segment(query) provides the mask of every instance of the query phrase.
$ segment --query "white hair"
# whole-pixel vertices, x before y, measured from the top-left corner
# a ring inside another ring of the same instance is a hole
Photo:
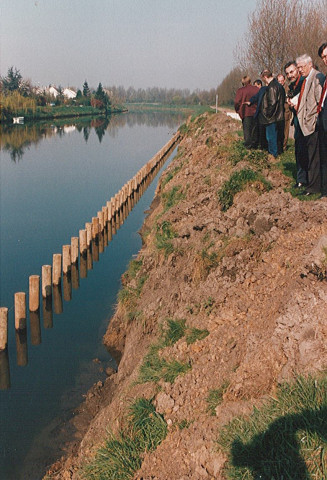
[[[312,59],[308,54],[304,54],[296,58],[296,63],[303,62],[307,64],[310,63],[312,63]]]

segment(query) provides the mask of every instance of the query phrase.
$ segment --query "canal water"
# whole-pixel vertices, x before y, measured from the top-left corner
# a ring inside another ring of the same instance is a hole
[[[62,426],[83,399],[82,395],[94,382],[105,379],[104,369],[116,365],[102,345],[102,337],[114,309],[121,277],[129,262],[142,246],[138,232],[153,198],[159,174],[139,200],[121,227],[87,273],[87,278],[79,278],[79,287],[71,289],[71,301],[62,300],[62,314],[50,311],[50,321],[41,308],[40,319],[27,318],[27,337],[16,338],[14,326],[13,297],[15,292],[22,291],[28,292],[28,277],[33,274],[40,275],[42,265],[51,264],[53,253],[61,253],[62,245],[67,244],[102,207],[171,137],[184,120],[184,116],[163,113],[137,114],[126,113],[112,117],[108,120],[99,118],[79,121],[62,121],[54,125],[49,123],[3,127],[1,133],[0,200],[0,306],[9,307],[9,337],[8,352],[0,355],[0,480],[38,480],[58,453],[58,440]],[[40,339],[33,338],[31,322],[40,322]],[[166,164],[174,157],[175,150]]]

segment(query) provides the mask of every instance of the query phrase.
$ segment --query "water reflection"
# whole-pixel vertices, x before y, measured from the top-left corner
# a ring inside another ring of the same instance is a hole
[[[62,314],[64,307],[63,302],[70,302],[72,299],[72,289],[78,289],[80,285],[80,279],[87,279],[87,270],[93,269],[93,262],[99,262],[100,256],[110,244],[112,238],[123,224],[129,214],[150,184],[169,156],[172,149],[176,147],[174,143],[169,151],[160,160],[157,164],[143,179],[137,187],[123,200],[118,208],[116,208],[110,220],[105,221],[100,231],[96,232],[90,243],[89,247],[83,253],[78,256],[77,261],[73,263],[67,273],[62,273],[58,284],[47,285],[46,296],[42,298],[42,315],[43,325],[45,329],[49,329],[53,328],[53,312],[57,315]],[[15,330],[17,365],[22,367],[28,365],[28,340],[26,327]],[[33,346],[40,345],[41,341],[41,314],[39,308],[36,312],[29,312],[30,341]],[[8,349],[4,352],[0,352],[0,389],[6,389],[10,388],[10,377]],[[98,216],[93,218],[98,221]]]
[[[82,133],[86,143],[93,129],[100,143],[106,134],[112,137],[116,136],[119,129],[127,125],[132,128],[135,125],[144,125],[153,127],[164,126],[174,129],[177,124],[182,124],[185,115],[181,113],[159,112],[145,113],[132,113],[115,115],[107,117],[83,118],[79,118],[56,120],[46,122],[30,123],[19,125],[0,125],[0,149],[8,151],[13,162],[19,161],[23,158],[25,151],[29,149],[32,144],[36,144],[43,140],[57,135],[61,137],[68,135],[75,129]]]

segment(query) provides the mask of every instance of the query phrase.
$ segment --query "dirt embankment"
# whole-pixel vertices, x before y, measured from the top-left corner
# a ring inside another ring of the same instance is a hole
[[[139,268],[135,276],[126,275],[123,282],[134,297],[128,302],[120,302],[103,341],[120,361],[118,371],[89,393],[74,421],[80,436],[66,458],[52,468],[53,478],[78,479],[78,466],[93,455],[95,450],[103,441],[108,426],[116,433],[122,425],[129,401],[137,397],[154,398],[155,406],[164,416],[169,428],[167,437],[154,452],[147,454],[135,479],[142,480],[223,479],[224,455],[217,450],[216,443],[218,429],[239,413],[247,413],[267,395],[272,393],[280,381],[293,378],[296,372],[307,373],[323,369],[327,363],[326,339],[327,283],[319,280],[324,252],[326,229],[327,203],[322,200],[302,202],[284,191],[290,182],[275,165],[262,166],[261,175],[274,187],[268,191],[260,181],[254,181],[234,197],[233,206],[221,212],[217,192],[232,173],[251,166],[246,159],[233,166],[229,158],[231,145],[237,137],[238,124],[223,114],[206,114],[189,124],[177,156],[163,175],[153,204],[142,231],[144,244],[138,256]],[[136,384],[144,356],[159,334],[159,325],[168,318],[185,319],[187,326],[208,330],[209,334],[204,338],[188,345],[184,337],[161,353],[166,358],[174,358],[191,366],[186,374],[178,376],[173,383],[159,381],[159,387],[153,383]],[[222,401],[213,413],[207,410],[210,392],[224,386]],[[142,275],[142,290],[137,285]]]

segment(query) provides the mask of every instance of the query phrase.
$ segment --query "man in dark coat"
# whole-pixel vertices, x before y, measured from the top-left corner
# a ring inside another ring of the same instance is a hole
[[[256,148],[258,143],[257,134],[256,124],[254,116],[256,109],[255,105],[248,105],[250,98],[258,92],[258,88],[252,85],[251,84],[251,78],[245,75],[242,79],[242,87],[237,90],[234,104],[235,110],[239,115],[242,121],[244,138],[244,143],[246,148]]]
[[[326,77],[317,109],[318,117],[318,126],[319,144],[320,156],[321,178],[321,197],[323,198],[327,197],[327,97],[327,77]],[[319,46],[318,54],[323,61],[327,68],[327,42]]]
[[[259,119],[260,124],[265,125],[266,131],[266,136],[268,144],[268,152],[276,159],[279,153],[278,148],[278,129],[278,124],[284,122],[284,113],[285,93],[284,89],[273,76],[271,70],[265,69],[261,74],[262,79],[267,86],[267,88],[263,96],[262,101],[260,106]]]

